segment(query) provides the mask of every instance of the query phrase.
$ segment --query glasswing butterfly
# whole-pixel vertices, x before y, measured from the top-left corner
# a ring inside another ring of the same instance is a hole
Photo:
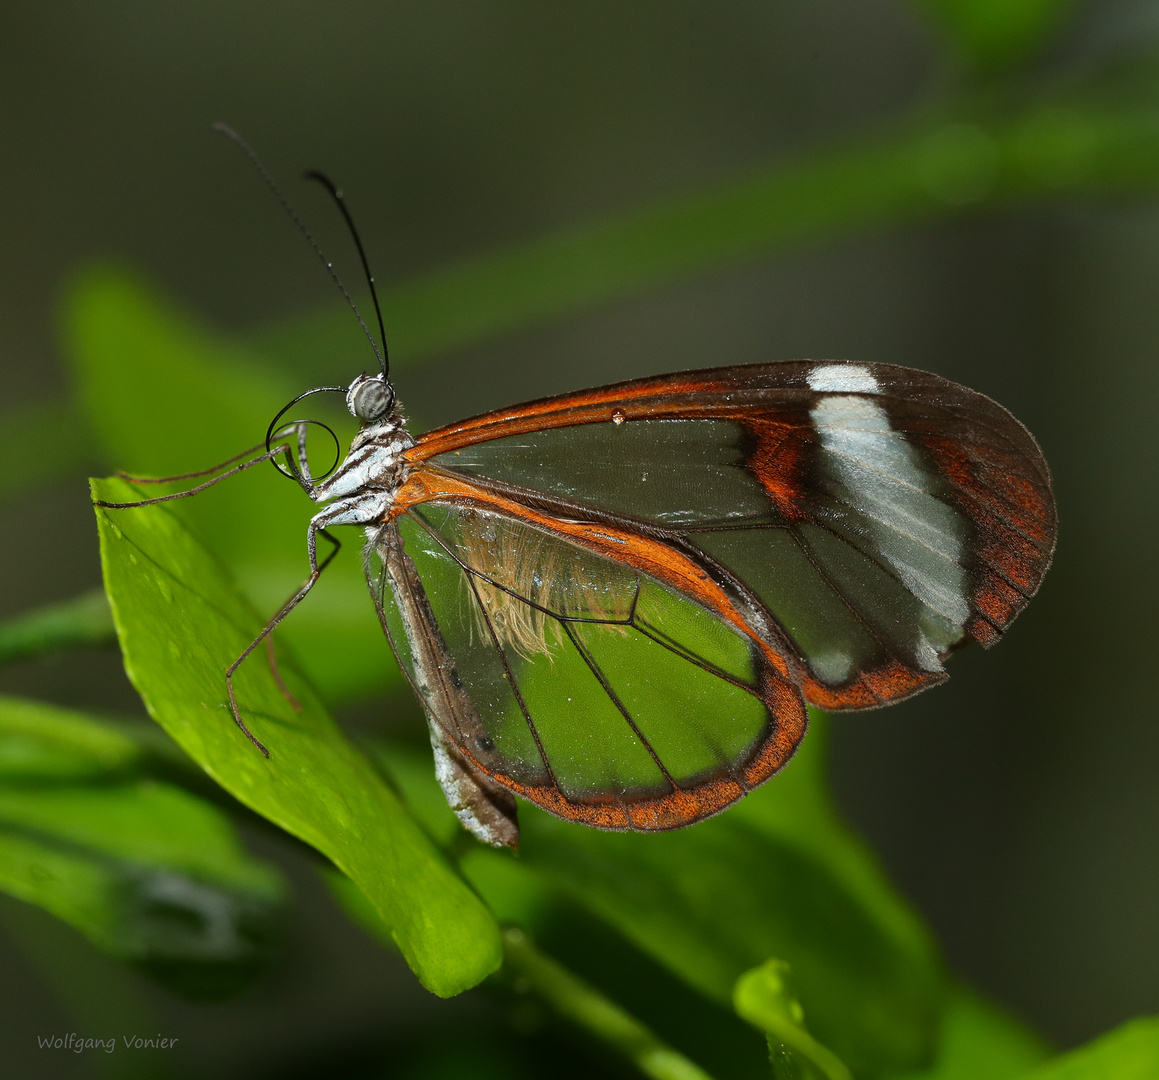
[[[1034,437],[1008,412],[987,397],[933,374],[892,365],[831,361],[752,364],[655,376],[513,406],[412,437],[387,375],[386,354],[375,346],[382,370],[337,388],[361,426],[339,466],[323,478],[312,476],[305,449],[305,421],[270,425],[263,450],[193,490],[119,508],[181,497],[270,459],[322,506],[307,529],[310,577],[226,674],[231,708],[241,730],[269,756],[245,723],[233,694],[232,673],[307,593],[338,548],[330,526],[363,526],[367,578],[382,627],[428,718],[438,780],[462,824],[488,844],[517,845],[516,794],[562,818],[605,829],[653,831],[685,827],[725,809],[783,767],[806,732],[806,703],[830,710],[868,709],[898,701],[947,678],[942,662],[966,641],[994,644],[1036,591],[1052,559],[1056,521],[1049,471]],[[320,563],[318,536],[335,545]],[[351,223],[340,194],[318,173],[324,182]],[[227,129],[267,177],[251,149]]]

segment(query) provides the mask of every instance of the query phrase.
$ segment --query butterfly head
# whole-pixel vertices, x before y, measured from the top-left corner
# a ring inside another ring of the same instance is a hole
[[[368,375],[362,374],[353,381],[346,394],[346,404],[351,414],[365,426],[375,424],[386,418],[395,405],[395,393],[393,387],[383,374]]]

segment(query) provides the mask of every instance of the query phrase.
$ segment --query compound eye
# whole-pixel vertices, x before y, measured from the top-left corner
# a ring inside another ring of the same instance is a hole
[[[353,415],[363,422],[372,423],[379,420],[389,412],[394,402],[394,390],[380,375],[364,379],[352,388],[348,396],[348,404]]]

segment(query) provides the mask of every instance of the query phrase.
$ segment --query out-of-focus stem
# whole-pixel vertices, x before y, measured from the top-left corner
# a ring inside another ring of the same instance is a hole
[[[505,965],[508,971],[553,1007],[555,1011],[604,1043],[624,1054],[647,1076],[659,1080],[711,1080],[709,1074],[679,1052],[666,1044],[647,1027],[593,987],[536,949],[527,936],[520,929],[510,928],[504,931]]]

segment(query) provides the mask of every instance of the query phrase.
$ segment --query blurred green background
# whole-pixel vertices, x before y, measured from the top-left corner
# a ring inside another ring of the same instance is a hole
[[[211,325],[260,339],[304,343],[286,376],[291,386],[347,378],[373,363],[350,319],[344,349],[311,358],[310,333],[339,319],[326,275],[240,157],[208,124],[225,119],[253,140],[352,284],[358,265],[322,192],[295,181],[302,167],[325,168],[347,192],[379,281],[387,288],[497,250],[785,168],[831,147],[848,154],[930,130],[914,187],[925,196],[874,201],[851,170],[846,212],[692,267],[527,320],[510,332],[455,332],[455,313],[431,315],[430,344],[395,342],[398,389],[419,429],[518,400],[663,370],[806,357],[899,363],[935,371],[996,397],[1036,433],[1054,470],[1061,524],[1059,555],[1041,593],[999,648],[957,656],[947,686],[888,710],[834,719],[831,750],[838,803],[939,938],[951,968],[1066,1048],[1133,1016],[1159,1012],[1159,801],[1154,644],[1159,318],[1159,173],[1154,152],[1034,186],[1006,178],[1000,140],[986,143],[986,127],[1057,101],[1151,124],[1159,113],[1159,4],[1134,0],[1008,6],[1029,13],[1025,35],[960,34],[956,52],[938,15],[970,5],[888,0],[509,2],[70,3],[7,3],[0,10],[0,448],[4,449],[1,619],[99,586],[96,537],[83,477],[115,468],[61,405],[70,391],[58,311],[82,267],[112,257]],[[497,1023],[492,1002],[476,994],[441,1003],[419,988],[399,958],[369,949],[298,855],[250,826],[245,839],[288,872],[296,893],[287,948],[264,982],[229,1004],[194,1005],[120,968],[51,917],[0,896],[0,1058],[12,1076],[91,1076],[92,1060],[37,1053],[28,1033],[78,1029],[112,1000],[138,1002],[143,1023],[187,1039],[182,1069],[221,1076],[360,1075],[390,1045],[404,1056],[434,1034],[503,1074],[507,1043],[471,1050]],[[0,692],[128,715],[142,713],[113,647],[41,657],[0,668]],[[413,704],[365,697],[338,713],[356,731],[423,723]],[[527,1045],[552,1063],[565,1051],[526,1015]],[[160,400],[153,422],[189,423],[181,401]],[[960,150],[969,160],[958,172],[937,163]]]

